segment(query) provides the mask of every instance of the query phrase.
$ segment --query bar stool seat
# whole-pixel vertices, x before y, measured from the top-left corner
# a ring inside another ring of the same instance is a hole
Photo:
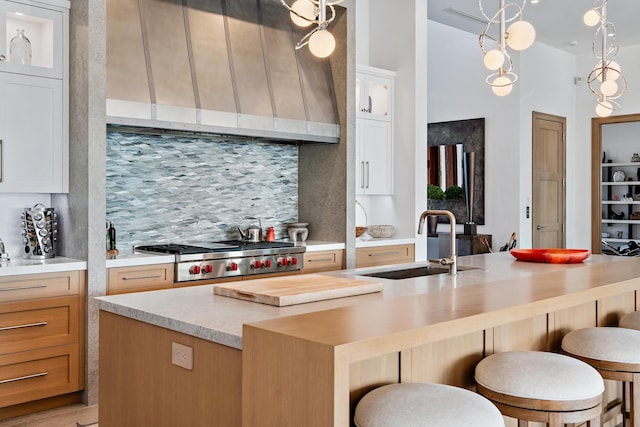
[[[640,406],[640,378],[640,331],[632,329],[611,327],[594,327],[575,330],[565,335],[562,341],[562,350],[566,354],[586,362],[598,370],[604,379],[620,381],[624,383],[629,383],[630,394],[629,405],[629,416],[632,426],[640,427],[640,414],[638,410]],[[626,414],[626,398],[622,398],[622,413]]]
[[[632,312],[625,315],[620,319],[619,323],[619,327],[631,329],[640,330],[640,311],[635,311],[637,312]]]
[[[502,414],[519,420],[518,426],[525,426],[531,421],[546,423],[550,426],[559,426],[569,423],[589,422],[589,425],[600,425],[604,384],[603,380],[596,370],[587,364],[568,356],[554,353],[534,351],[512,351],[493,354],[485,358],[476,366],[475,375],[478,393],[486,397],[496,405]]]
[[[354,420],[356,427],[504,427],[504,419],[496,407],[486,399],[471,391],[458,387],[440,384],[422,383],[400,383],[383,386],[375,389],[366,394],[360,401],[356,407]]]

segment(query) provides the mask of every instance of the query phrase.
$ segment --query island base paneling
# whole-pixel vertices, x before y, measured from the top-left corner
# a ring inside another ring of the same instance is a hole
[[[478,331],[472,333],[437,342],[424,345],[403,351],[401,375],[402,382],[426,382],[448,384],[471,389],[475,388],[474,375],[475,366],[485,355],[485,331]]]
[[[336,387],[340,382],[349,381],[350,368],[347,364],[335,363],[334,358],[341,359],[340,354],[335,352],[332,346],[296,339],[285,335],[264,333],[261,329],[245,324],[243,330],[242,373],[242,426],[281,427],[321,427],[343,425],[342,420],[349,418],[349,391],[347,387]],[[370,381],[368,385],[375,385],[377,380]]]
[[[350,404],[351,409],[350,420],[354,417],[355,404],[367,393],[375,388],[386,385],[400,382],[400,353],[392,353],[392,354],[373,359],[352,363],[350,366]]]
[[[100,334],[99,391],[100,395],[99,418],[101,427],[140,426],[225,426],[232,427],[241,425],[241,386],[242,368],[241,351],[211,342],[110,313],[100,311]],[[172,345],[173,341],[193,348],[193,370],[188,370],[172,364]]]

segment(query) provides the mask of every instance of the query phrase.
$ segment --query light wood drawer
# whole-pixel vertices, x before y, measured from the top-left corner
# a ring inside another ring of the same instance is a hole
[[[81,389],[79,369],[79,344],[71,344],[0,356],[0,408],[21,403],[76,391]]]
[[[171,288],[173,286],[174,274],[174,263],[170,264],[163,264],[128,267],[118,267],[108,269],[108,274],[107,295]]]
[[[25,300],[39,298],[78,295],[79,293],[80,274],[84,274],[84,271],[74,271],[69,272],[42,274],[31,274],[23,276],[14,276],[0,277],[0,302]]]
[[[363,267],[385,265],[415,262],[414,261],[414,244],[408,244],[406,245],[394,245],[363,248],[358,248],[356,251],[356,267]]]
[[[0,305],[0,353],[4,354],[66,344],[76,343],[79,339],[79,297],[68,297],[66,298],[41,299],[17,303],[8,303]]]
[[[332,250],[328,251],[323,251],[305,252],[304,257],[304,267],[301,273],[324,271],[341,270],[343,267],[343,250]]]

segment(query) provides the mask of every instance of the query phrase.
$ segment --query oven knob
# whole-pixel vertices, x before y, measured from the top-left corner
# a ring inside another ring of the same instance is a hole
[[[297,265],[297,259],[298,258],[294,257],[292,258],[291,259],[291,264],[293,265]]]
[[[212,265],[209,264],[204,266],[204,273],[210,273],[214,270],[213,269]]]
[[[288,264],[288,259],[286,258],[282,258],[278,263],[279,268],[280,267],[289,265]]]
[[[269,259],[265,260],[264,265],[264,266],[268,268],[271,267],[271,261],[272,260]]]
[[[252,266],[252,267],[257,269],[261,268],[261,262],[259,260],[255,260]]]
[[[238,269],[238,264],[234,262],[233,262],[228,265],[227,264],[226,270],[229,271],[237,271]]]
[[[193,265],[195,266],[190,267],[189,272],[193,275],[200,274],[201,270],[201,267],[197,265]]]

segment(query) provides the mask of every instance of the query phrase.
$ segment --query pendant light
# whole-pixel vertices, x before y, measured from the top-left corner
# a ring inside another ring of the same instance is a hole
[[[602,0],[594,2],[595,6],[584,14],[583,20],[585,24],[592,27],[597,26],[592,45],[592,50],[597,62],[587,77],[587,84],[592,93],[597,96],[596,114],[601,117],[605,117],[622,108],[615,100],[619,98],[626,92],[627,84],[619,64],[613,60],[619,49],[615,42],[616,34],[615,27],[612,23],[607,21],[607,0]]]
[[[290,7],[286,0],[281,0],[282,5],[288,9],[293,23],[298,26],[304,28],[315,25],[297,44],[295,48],[299,49],[307,44],[312,54],[321,58],[325,58],[331,55],[335,48],[336,43],[334,37],[327,29],[328,25],[334,20],[336,15],[334,5],[341,3],[345,0],[339,0],[331,2],[324,0],[296,0]],[[327,18],[327,10],[329,11],[331,17]]]
[[[486,29],[479,37],[480,47],[484,56],[484,64],[489,70],[496,71],[485,79],[486,83],[490,85],[494,93],[498,96],[505,96],[509,94],[518,78],[513,69],[513,64],[508,49],[519,51],[526,50],[534,43],[536,34],[533,25],[523,19],[523,11],[526,0],[523,0],[521,5],[514,3],[505,4],[504,0],[500,0],[499,9],[495,14],[490,17],[485,13],[482,0],[479,0],[479,9],[488,22]],[[494,37],[489,34],[494,24],[498,27],[498,36]],[[507,17],[507,12],[513,13],[512,17]],[[510,23],[509,27],[505,26]]]

